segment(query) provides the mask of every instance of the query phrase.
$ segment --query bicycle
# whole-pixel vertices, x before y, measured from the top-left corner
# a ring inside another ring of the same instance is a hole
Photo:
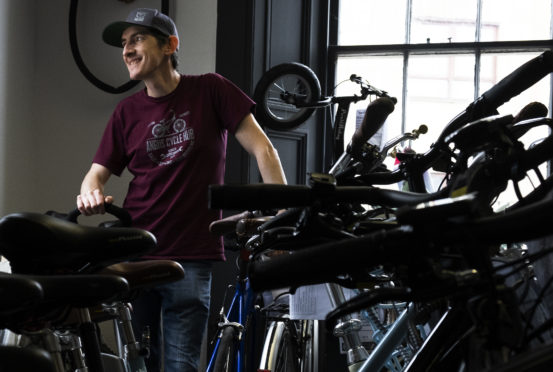
[[[368,355],[361,343],[357,334],[359,321],[353,318],[343,319],[343,320],[333,333],[336,336],[344,340],[348,356],[348,366],[353,370],[365,360]],[[266,249],[267,242],[271,240],[270,237],[274,231],[278,237],[276,243],[282,245],[290,245],[291,241],[287,240],[282,242],[284,234],[289,234],[290,230],[279,234],[279,229],[272,229],[273,221],[287,219],[297,211],[292,210],[275,217],[264,224],[258,227],[257,238],[263,239],[263,243]],[[278,332],[279,338],[274,342],[277,346],[274,348],[278,350],[278,345],[282,338],[287,326],[285,321],[280,320],[278,324],[279,327],[269,328],[267,341],[271,342],[270,337],[273,337],[274,332]],[[328,287],[329,295],[335,306],[344,302],[343,294],[339,287],[329,284]],[[321,231],[333,231],[333,228],[322,224],[317,230],[320,234],[314,238],[316,241],[329,234]],[[316,179],[315,175],[311,175],[313,182],[323,193],[325,192],[324,181]],[[302,246],[308,246],[316,242],[306,240],[305,237],[298,242],[293,243]],[[287,186],[283,188],[274,185],[280,192],[292,188],[297,191],[300,187],[296,186]],[[273,185],[250,185],[254,189],[260,186],[264,189],[268,189],[273,188]],[[221,196],[221,201],[228,207],[230,199],[225,196]],[[307,198],[299,197],[297,200],[304,203],[313,198]],[[241,199],[235,206],[249,207],[249,204],[243,204]],[[256,238],[252,238],[247,245],[256,245]],[[270,196],[267,199],[269,203],[274,202],[275,199]],[[259,204],[259,199],[254,195],[255,202]],[[217,201],[212,200],[212,204],[218,205]],[[212,191],[217,190],[217,186],[213,186]],[[382,323],[378,321],[379,327],[383,327]],[[222,189],[228,189],[228,184]],[[308,190],[307,185],[303,190]],[[282,194],[278,197],[282,200]],[[211,193],[212,197],[217,194]],[[271,248],[279,249],[277,246]],[[290,333],[294,334],[294,329]],[[236,186],[240,188],[245,186]],[[250,248],[253,252],[255,249]],[[316,213],[311,212],[310,215]]]
[[[0,243],[2,255],[9,260],[13,273],[31,275],[47,291],[39,306],[10,321],[5,325],[23,336],[19,342],[22,347],[40,345],[51,353],[57,372],[62,372],[69,368],[75,370],[136,372],[145,370],[143,359],[147,351],[135,340],[130,323],[130,312],[125,303],[135,292],[143,287],[161,282],[175,280],[183,276],[182,267],[174,262],[138,263],[119,263],[125,260],[145,254],[155,247],[155,238],[146,231],[127,227],[109,228],[118,224],[112,222],[96,227],[83,226],[75,223],[80,212],[75,210],[67,215],[51,211],[46,214],[28,213],[17,213],[6,216],[0,220]],[[115,319],[121,331],[117,338],[122,341],[118,356],[103,352],[97,336],[97,323],[108,319]],[[108,206],[108,212],[119,218],[119,225],[131,223],[127,212],[113,206]]]
[[[289,130],[298,126],[307,120],[317,108],[330,107],[336,104],[337,108],[334,116],[332,156],[336,162],[338,156],[344,152],[344,132],[350,105],[366,99],[370,96],[382,97],[381,104],[390,113],[398,99],[389,96],[387,92],[374,87],[363,80],[361,76],[351,75],[349,81],[359,85],[359,94],[347,96],[331,96],[327,97],[321,96],[321,89],[319,81],[316,75],[308,66],[293,62],[276,65],[264,73],[255,88],[253,98],[258,104],[256,111],[256,117],[262,125],[275,130]],[[366,133],[370,138],[380,127],[370,128],[374,133]]]
[[[291,371],[312,371],[313,358],[305,358],[301,361],[297,358],[299,348],[311,349],[313,323],[292,321],[282,314],[284,304],[270,299],[271,303],[263,307],[261,299],[251,290],[246,272],[249,253],[247,242],[257,227],[265,222],[268,216],[255,217],[253,212],[246,211],[239,214],[230,216],[214,222],[210,226],[210,231],[215,234],[226,236],[225,243],[225,249],[240,250],[237,260],[237,279],[234,286],[228,286],[235,292],[227,308],[225,295],[219,315],[217,338],[209,360],[207,371],[248,371],[252,370]],[[260,328],[266,329],[265,340],[262,347],[256,342],[257,332],[256,327],[263,319],[267,319],[268,325]],[[270,345],[278,345],[270,349]]]
[[[551,64],[543,63],[551,60],[550,53],[544,53],[544,55],[521,67],[495,87],[486,92],[476,104],[470,106],[473,115],[477,117],[487,110],[492,110],[518,91],[523,91],[526,87],[531,85],[547,72],[550,72]],[[251,192],[255,189],[248,189],[248,205],[252,206],[260,200],[252,200],[258,197],[263,198],[262,207],[276,207],[280,208],[289,207],[293,207],[307,203],[311,203],[313,200],[312,194],[305,192],[305,189],[295,187],[294,191],[276,190],[279,188],[266,189],[271,193],[260,192],[259,195]],[[426,167],[433,163],[445,153],[450,156],[451,152],[444,152],[444,143],[445,133],[450,134],[454,132],[465,124],[469,114],[464,113],[451,122],[449,128],[443,133],[437,146],[431,150],[428,154],[418,157],[418,163],[411,163],[419,166],[418,169]],[[321,193],[324,198],[327,202],[333,198],[339,197],[340,202],[344,201],[344,195],[337,194],[332,194],[332,188],[325,190],[326,194]],[[379,176],[383,180],[385,179],[397,181],[399,172],[384,172]],[[405,178],[407,172],[416,177],[421,172],[413,171],[414,168],[403,168],[401,174],[401,178]],[[350,200],[359,202],[361,195],[366,198],[367,194],[367,190],[362,190],[365,192],[358,192],[357,196]],[[230,192],[227,196],[234,198],[231,203],[241,203],[241,199],[237,200],[238,194]],[[303,284],[309,284],[315,282],[325,282],[321,278],[313,280],[305,278]],[[397,198],[397,204],[403,204],[409,195],[404,194],[401,200]],[[294,285],[282,280],[279,285]],[[386,197],[392,199],[398,195],[391,194]],[[538,63],[538,70],[529,68],[529,66],[535,67]],[[362,199],[360,201],[375,202],[374,198],[369,201]],[[370,173],[366,176],[374,178],[374,174]],[[265,279],[271,275],[264,272]],[[531,75],[529,84],[527,80],[528,74]],[[287,200],[280,199],[283,195]],[[480,109],[474,110],[475,105]],[[541,195],[539,192],[532,195]],[[285,194],[278,196],[283,191]],[[419,195],[419,201],[423,201]],[[474,115],[474,111],[479,112]],[[266,199],[268,197],[275,199]],[[271,288],[270,285],[265,288]],[[421,164],[425,165],[420,168]],[[461,168],[458,172],[462,172]],[[251,266],[255,266],[256,262]],[[361,181],[358,178],[357,182]],[[258,208],[261,205],[257,204]]]
[[[450,304],[454,309],[446,312],[407,370],[421,370],[432,364],[437,351],[443,352],[442,344],[454,345],[471,325],[464,308],[469,298],[481,298],[474,303],[472,316],[482,317],[486,315],[476,311],[481,305],[491,306],[494,302],[477,294],[493,289],[487,284],[495,275],[496,270],[488,267],[489,252],[486,246],[490,244],[515,242],[542,236],[549,233],[546,221],[551,215],[551,197],[512,210],[507,214],[480,217],[475,211],[479,209],[479,200],[472,195],[468,195],[423,208],[407,209],[398,216],[403,226],[370,234],[356,239],[348,239],[295,251],[292,255],[277,256],[270,260],[254,262],[251,266],[250,275],[258,290],[331,281],[346,282],[336,278],[346,274],[359,275],[361,269],[375,265],[403,265],[416,262],[422,267],[429,267],[414,255],[424,252],[423,247],[436,247],[423,255],[423,260],[440,252],[439,247],[446,243],[455,247],[474,246],[465,253],[459,250],[459,260],[467,260],[468,266],[447,265],[441,270],[428,270],[429,277],[407,276],[405,283],[409,283],[411,288],[384,289],[376,290],[339,309],[326,319],[331,323],[344,314],[374,305],[385,300],[426,301],[444,296],[456,300]],[[518,164],[525,164],[525,170],[542,160],[542,152],[551,158],[551,137],[526,153]],[[498,287],[493,292],[507,307],[502,310],[511,317],[516,315],[509,299],[512,292]],[[308,263],[313,263],[313,257],[319,257],[316,271],[306,269]],[[508,331],[506,340],[495,340],[502,343],[517,339],[516,335]],[[460,357],[444,357],[443,363],[457,363]],[[450,370],[443,364],[435,366],[436,370]],[[521,260],[509,263],[507,267],[520,264]],[[447,254],[450,262],[456,250]],[[286,268],[287,276],[281,276],[282,268]],[[523,228],[513,229],[518,223]],[[510,227],[505,235],[504,226]],[[551,183],[545,188],[551,191]],[[472,267],[477,270],[463,270]],[[481,244],[473,244],[476,239]],[[506,168],[513,166],[505,163]],[[433,273],[439,274],[436,278]]]
[[[365,143],[383,124],[386,118],[394,109],[395,99],[388,97],[387,93],[376,89],[367,84],[359,77],[352,75],[351,80],[361,86],[361,92],[360,96],[332,97],[316,100],[310,98],[319,96],[318,82],[312,71],[302,64],[283,64],[272,69],[263,76],[257,86],[255,96],[264,95],[262,101],[264,110],[258,111],[258,115],[265,116],[264,112],[269,115],[269,119],[263,121],[267,124],[274,129],[290,129],[297,125],[314,111],[315,107],[323,107],[338,103],[337,123],[335,127],[335,147],[343,147],[343,131],[350,103],[365,99],[370,95],[375,95],[379,97],[368,105],[362,124],[355,133],[348,148],[335,163],[330,173],[340,173],[351,161],[350,156],[354,157],[356,163],[354,167],[358,170],[364,165],[366,172],[378,167],[384,159],[389,149],[400,142],[407,139],[416,139],[418,135],[425,132],[425,128],[421,126],[420,130],[405,134],[391,142],[381,154],[375,147],[370,148]],[[333,333],[345,342],[348,358],[348,364],[353,371],[356,364],[365,359],[368,354],[361,343],[358,335],[359,321],[355,319],[345,319],[339,328]],[[275,117],[275,109],[276,101],[270,97],[273,86],[277,86],[279,91],[278,98],[301,109],[294,111],[290,117],[286,117],[287,113]],[[332,304],[337,305],[345,301],[341,289],[333,284],[328,284],[327,288]],[[299,87],[300,91],[289,92],[286,87],[288,81],[295,81],[297,75],[287,76],[290,67],[297,72],[299,82],[311,82],[305,87],[300,87],[301,83],[295,84],[295,88]],[[375,153],[381,156],[376,158]],[[312,95],[312,90],[317,93]],[[307,76],[306,80],[301,78]],[[282,74],[286,75],[283,79]]]

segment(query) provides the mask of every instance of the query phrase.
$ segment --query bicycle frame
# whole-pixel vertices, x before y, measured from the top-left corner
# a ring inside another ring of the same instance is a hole
[[[238,325],[245,326],[249,315],[253,313],[255,309],[253,304],[255,295],[251,289],[247,278],[245,274],[245,269],[240,264],[240,273],[235,285],[234,294],[227,312],[223,314],[224,304],[221,310],[222,320],[218,327],[220,330],[223,325],[232,323]],[[239,344],[236,350],[235,363],[234,371],[238,372],[252,370],[243,366],[246,350],[246,341],[244,337],[239,338]],[[206,372],[212,371],[215,360],[220,343],[219,337],[214,347]]]
[[[408,333],[409,321],[413,319],[416,314],[414,310],[414,306],[411,302],[403,311],[397,320],[393,323],[384,336],[378,343],[375,349],[371,352],[369,356],[361,366],[358,371],[359,372],[379,371],[390,359],[397,347],[406,335]],[[388,366],[388,369],[393,370],[397,370],[395,369],[389,368],[393,366]]]

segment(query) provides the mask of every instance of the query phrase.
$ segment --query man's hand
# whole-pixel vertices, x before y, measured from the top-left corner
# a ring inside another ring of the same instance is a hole
[[[93,163],[90,169],[83,180],[81,186],[80,193],[77,197],[77,207],[81,214],[87,216],[95,214],[105,214],[105,203],[113,203],[113,196],[104,196],[104,187],[111,175],[109,169],[97,163]]]
[[[113,203],[113,196],[104,196],[102,192],[98,189],[88,192],[84,192],[77,196],[77,208],[83,215],[88,216],[96,214],[105,214],[105,203],[109,204]]]

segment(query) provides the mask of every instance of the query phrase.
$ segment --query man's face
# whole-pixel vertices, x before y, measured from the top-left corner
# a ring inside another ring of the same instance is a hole
[[[162,47],[160,47],[157,40],[146,28],[137,26],[131,26],[124,31],[122,35],[123,59],[127,67],[132,80],[145,80],[154,76],[165,57],[165,54]]]

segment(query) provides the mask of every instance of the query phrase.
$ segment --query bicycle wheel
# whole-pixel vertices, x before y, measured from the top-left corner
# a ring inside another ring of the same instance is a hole
[[[298,126],[307,120],[316,109],[312,107],[297,107],[293,102],[305,103],[318,101],[321,96],[321,89],[319,81],[316,75],[308,66],[294,62],[277,65],[265,72],[257,84],[254,93],[254,99],[257,103],[256,114],[257,120],[264,126],[276,130],[289,130]]]
[[[304,357],[312,357],[312,348],[307,352],[300,347],[300,341],[295,322],[290,320],[279,320],[272,322],[268,328],[259,370],[267,370],[273,372],[308,372],[312,370],[312,363],[307,363],[305,370],[302,361]]]
[[[215,360],[213,370],[215,372],[229,372],[233,370],[235,360],[236,352],[237,335],[237,331],[233,326],[229,326],[224,328],[220,341]]]
[[[318,362],[319,356],[319,320],[299,320],[295,322],[298,323],[300,335],[300,351],[301,349],[300,368],[300,372],[313,372],[319,370]]]

